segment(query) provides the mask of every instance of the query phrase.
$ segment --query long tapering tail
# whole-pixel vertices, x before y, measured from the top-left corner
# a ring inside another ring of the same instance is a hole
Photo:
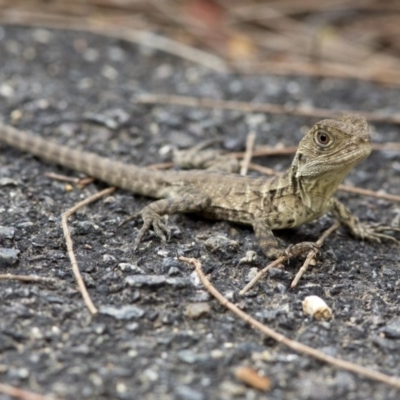
[[[47,161],[81,172],[115,186],[140,194],[152,197],[163,197],[160,192],[165,184],[165,180],[160,172],[150,170],[133,165],[129,165],[102,157],[92,153],[77,150],[48,141],[38,136],[28,132],[19,130],[13,127],[0,122],[0,141],[4,142],[11,146],[22,151],[27,152]]]

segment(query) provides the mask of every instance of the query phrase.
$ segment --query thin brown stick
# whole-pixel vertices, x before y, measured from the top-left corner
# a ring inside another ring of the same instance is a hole
[[[243,295],[249,291],[270,269],[283,262],[288,258],[285,254],[277,259],[266,266],[266,267],[259,271],[255,277],[239,292],[239,295]],[[299,271],[294,280],[291,287],[296,287],[292,285],[294,282],[297,284],[301,277],[308,267],[312,259],[316,255],[316,251],[310,250],[306,259],[302,267]],[[316,244],[318,248],[322,247],[325,240],[333,231],[339,228],[341,224],[338,221],[325,231],[323,233],[317,241]]]
[[[339,190],[353,193],[368,196],[395,202],[400,202],[400,196],[391,194],[383,193],[357,187],[354,187],[346,185],[339,185]]]
[[[213,296],[225,307],[230,310],[240,318],[254,328],[260,331],[269,337],[295,351],[341,369],[346,370],[373,380],[381,382],[395,387],[400,389],[400,377],[393,377],[347,361],[333,357],[311,347],[290,339],[256,320],[229,301],[215,288],[203,273],[200,261],[195,259],[182,257],[178,259],[194,266],[200,280],[209,293]]]
[[[78,183],[77,184],[78,188],[82,189],[86,186],[90,184],[95,181],[95,179],[91,177],[87,177],[85,178],[79,179]]]
[[[227,101],[209,98],[203,98],[186,96],[155,94],[143,94],[136,97],[135,102],[141,104],[164,104],[173,105],[196,108],[201,107],[201,108],[220,109],[235,111],[239,111],[244,113],[255,112],[262,112],[274,114],[287,114],[308,116],[321,117],[325,117],[330,114],[336,116],[341,113],[326,109],[303,109],[291,107],[286,107],[281,105],[269,103],[255,104],[247,102],[231,101]]]
[[[68,218],[78,210],[83,207],[113,192],[116,188],[112,187],[101,191],[92,196],[91,196],[80,202],[73,207],[62,214],[62,226],[67,247],[68,253],[72,267],[73,272],[80,292],[87,307],[92,315],[96,315],[98,312],[97,308],[94,305],[87,291],[85,284],[81,275],[79,269],[73,248],[73,243],[69,231],[67,222]]]
[[[275,114],[296,115],[301,116],[321,118],[334,118],[350,112],[364,116],[368,121],[385,123],[400,124],[400,113],[389,115],[382,114],[375,112],[370,112],[351,110],[335,110],[319,108],[297,107],[268,103],[257,104],[246,102],[218,100],[218,99],[194,97],[174,95],[152,94],[143,94],[136,97],[135,102],[141,104],[164,104],[198,108],[198,107],[214,109],[221,109],[235,111],[239,111],[244,113],[255,112],[261,112]]]
[[[38,275],[24,275],[4,274],[0,274],[0,280],[15,280],[25,282],[48,282],[53,283],[57,280],[55,278],[36,276]]]
[[[95,180],[91,177],[81,178],[72,177],[68,176],[49,172],[44,174],[46,175],[45,176],[49,178],[63,182],[65,182],[72,183],[76,185],[80,188],[82,188],[91,183]]]
[[[51,179],[58,180],[56,181],[66,182],[70,183],[77,184],[80,182],[80,178],[72,177],[55,173],[51,172],[47,172],[46,174],[45,172],[45,176]]]
[[[132,42],[167,53],[171,54],[176,56],[204,66],[218,72],[228,72],[229,68],[222,58],[215,55],[195,48],[149,31],[142,31],[130,29],[115,29],[115,26],[109,25],[107,31],[102,31],[102,29],[94,29],[95,32],[103,34]]]
[[[246,150],[244,154],[243,159],[241,164],[240,175],[244,176],[247,175],[248,168],[252,157],[252,154],[256,137],[256,133],[253,131],[248,134],[246,142]]]
[[[0,384],[0,393],[1,393],[23,400],[55,400],[57,399],[53,395],[49,396],[37,394],[29,391],[23,390],[13,386],[7,384],[1,383]]]
[[[374,143],[372,144],[372,148],[373,150],[384,151],[400,151],[400,143],[394,142],[388,142],[386,143]]]
[[[267,146],[261,146],[256,149],[253,150],[253,157],[271,156],[275,156],[290,155],[295,154],[297,150],[297,146],[283,147],[279,148]],[[233,153],[229,153],[229,155],[240,159],[244,157],[244,153],[242,152],[231,152]]]
[[[292,282],[290,287],[292,288],[292,289],[296,287],[303,274],[305,273],[309,266],[312,260],[318,252],[315,250],[310,250],[302,266],[299,270]],[[320,237],[316,242],[316,245],[320,248],[321,248],[326,238],[337,229],[341,226],[340,222],[336,221],[331,227],[324,231]]]
[[[248,283],[239,293],[239,295],[243,295],[249,291],[268,271],[278,265],[287,260],[288,257],[286,255],[282,255],[268,265],[257,273],[255,277],[248,282]]]
[[[232,69],[246,75],[254,75],[269,74],[283,76],[291,75],[321,77],[329,77],[345,79],[353,79],[374,82],[385,85],[390,85],[396,87],[400,86],[400,75],[398,69],[391,67],[386,68],[383,74],[381,65],[373,67],[369,66],[363,67],[341,63],[336,63],[331,60],[327,60],[316,63],[297,58],[295,63],[293,60],[270,61],[266,62],[253,62],[233,61],[228,64]]]
[[[291,155],[296,153],[298,146],[290,146],[278,148],[269,146],[260,146],[253,150],[253,158],[273,155],[271,156]],[[392,151],[396,152],[400,151],[400,143],[394,142],[389,142],[385,143],[372,143],[372,149],[378,151]],[[238,152],[236,153],[230,153],[230,155],[239,158],[244,158],[244,152]]]
[[[252,163],[250,163],[249,166],[250,169],[261,173],[270,176],[277,176],[281,175],[281,173],[271,168],[267,167]]]

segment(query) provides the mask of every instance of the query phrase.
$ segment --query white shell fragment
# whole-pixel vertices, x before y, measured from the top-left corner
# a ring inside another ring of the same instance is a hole
[[[302,301],[303,312],[314,317],[318,320],[330,320],[332,317],[332,310],[328,306],[323,299],[317,296],[313,295],[312,296],[308,296]]]

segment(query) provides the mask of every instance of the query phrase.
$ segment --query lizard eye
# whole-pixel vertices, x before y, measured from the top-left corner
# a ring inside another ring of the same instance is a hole
[[[320,147],[325,147],[332,143],[332,138],[330,134],[325,130],[321,129],[318,129],[315,133],[314,137],[316,144]]]

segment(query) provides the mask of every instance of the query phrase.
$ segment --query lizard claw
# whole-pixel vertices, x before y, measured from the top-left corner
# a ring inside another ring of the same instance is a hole
[[[381,224],[366,224],[360,222],[355,226],[353,230],[353,234],[357,237],[379,243],[383,240],[388,240],[393,242],[398,243],[398,240],[394,237],[390,235],[385,233],[390,231],[395,232],[400,232],[400,228],[394,227],[389,226]]]
[[[148,209],[143,209],[139,214],[143,219],[143,224],[136,238],[133,246],[133,250],[136,251],[138,247],[144,236],[151,227],[153,228],[155,234],[164,242],[168,241],[171,236],[171,231],[169,227],[162,221],[162,216],[161,216],[153,211]]]

